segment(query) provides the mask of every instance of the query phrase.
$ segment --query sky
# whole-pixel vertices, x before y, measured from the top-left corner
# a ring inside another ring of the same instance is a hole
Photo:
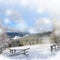
[[[20,31],[24,31],[22,32],[27,31],[31,33],[37,33],[47,31],[51,31],[53,29],[52,20],[58,16],[60,16],[60,0],[0,0],[0,24],[5,27],[9,29],[17,30]]]

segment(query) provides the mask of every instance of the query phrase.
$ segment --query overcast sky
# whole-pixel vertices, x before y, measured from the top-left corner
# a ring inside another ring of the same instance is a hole
[[[0,23],[4,26],[9,28],[14,29],[21,31],[28,31],[32,33],[35,33],[44,31],[48,31],[52,30],[52,18],[59,16],[60,16],[60,0],[0,0]]]

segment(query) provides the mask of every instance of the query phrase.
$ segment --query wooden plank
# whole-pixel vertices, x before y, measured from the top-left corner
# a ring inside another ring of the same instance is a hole
[[[26,55],[28,55],[28,51],[30,48],[19,49],[21,50],[17,53],[16,50],[17,52],[16,48],[14,49],[9,49],[9,50],[11,54],[11,56],[15,55],[19,53]]]

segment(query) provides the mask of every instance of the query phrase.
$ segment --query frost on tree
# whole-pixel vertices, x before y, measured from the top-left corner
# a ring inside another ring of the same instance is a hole
[[[2,50],[4,50],[4,47],[5,49],[7,45],[8,46],[9,39],[6,33],[5,32],[5,31],[1,25],[0,26],[0,51],[2,47],[3,49]]]
[[[53,36],[56,43],[60,46],[60,18],[59,17],[54,19],[53,20],[53,29],[52,36]]]

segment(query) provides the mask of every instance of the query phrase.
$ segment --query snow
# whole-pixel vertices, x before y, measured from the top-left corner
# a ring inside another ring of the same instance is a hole
[[[8,49],[4,50],[2,54],[0,54],[0,60],[60,60],[59,57],[60,59],[60,51],[56,51],[52,52],[50,50],[50,45],[52,44],[39,44],[41,45],[36,45],[26,46],[20,47],[16,47],[16,49],[21,48],[31,47],[30,48],[28,51],[29,55],[25,55],[20,53],[14,54],[16,55],[11,56]]]
[[[19,39],[23,37],[16,36],[13,38],[12,39],[16,40],[14,39]]]
[[[18,50],[21,49],[25,49],[29,47],[12,47],[9,49],[14,49]]]

